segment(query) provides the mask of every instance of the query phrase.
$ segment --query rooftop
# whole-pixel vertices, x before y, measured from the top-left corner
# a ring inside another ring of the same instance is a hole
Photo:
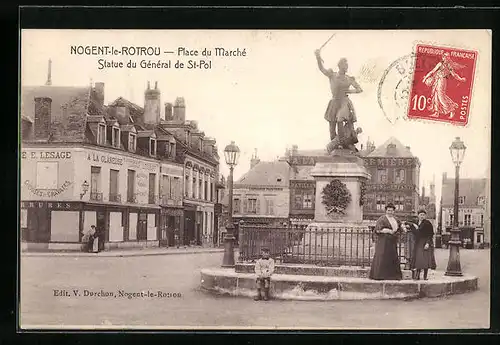
[[[465,203],[460,205],[467,206],[477,206],[477,198],[480,196],[486,196],[487,178],[461,178],[459,181],[459,197],[465,196]],[[454,197],[455,179],[453,178],[451,179],[444,179],[442,187],[442,201],[443,205],[453,205],[454,201]]]
[[[396,157],[409,158],[414,157],[409,148],[402,144],[398,139],[394,137],[390,137],[388,140],[381,145],[377,147],[374,151],[367,155],[367,157]],[[395,146],[392,152],[388,152],[387,148],[391,143]]]
[[[261,161],[246,173],[237,181],[236,180],[235,185],[250,185],[276,187],[288,187],[289,181],[289,164],[283,161],[265,162]]]

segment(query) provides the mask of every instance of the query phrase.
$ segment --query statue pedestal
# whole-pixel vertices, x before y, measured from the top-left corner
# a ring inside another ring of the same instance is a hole
[[[311,173],[316,182],[315,209],[314,222],[341,223],[361,223],[363,218],[362,206],[360,205],[361,191],[361,183],[366,181],[371,177],[364,166],[364,162],[360,157],[348,150],[334,150],[330,155],[325,157],[317,162]],[[322,202],[323,190],[333,179],[337,179],[345,184],[351,195],[351,201],[347,207],[344,215],[328,214],[326,209]]]
[[[337,150],[332,151],[330,155],[318,160],[311,173],[316,182],[315,209],[314,222],[308,225],[303,243],[305,250],[316,253],[319,257],[332,258],[347,265],[362,261],[368,265],[371,257],[370,252],[370,243],[368,227],[363,221],[363,212],[360,204],[361,192],[361,184],[369,179],[370,175],[367,171],[361,158],[349,150]],[[345,210],[345,214],[328,213],[326,207],[322,202],[323,196],[323,190],[334,178],[345,184],[351,195],[351,201]]]

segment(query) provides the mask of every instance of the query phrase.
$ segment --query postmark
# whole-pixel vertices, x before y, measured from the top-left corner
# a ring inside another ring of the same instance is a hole
[[[384,115],[390,123],[394,123],[399,119],[405,116],[407,113],[408,100],[411,87],[411,82],[415,67],[415,53],[410,53],[395,60],[385,69],[381,77],[378,85],[377,96],[378,103]]]
[[[476,51],[430,45],[417,44],[415,50],[415,65],[407,107],[408,111],[407,115],[409,119],[422,119],[443,122],[447,122],[457,125],[465,126],[469,120],[472,97],[472,91],[476,62],[478,54]]]

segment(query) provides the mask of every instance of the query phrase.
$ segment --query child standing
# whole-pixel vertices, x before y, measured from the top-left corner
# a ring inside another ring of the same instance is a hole
[[[253,299],[257,301],[262,299],[267,300],[269,299],[269,295],[270,281],[272,275],[274,271],[274,259],[270,258],[269,249],[265,248],[261,248],[261,258],[256,261],[255,268],[255,272],[257,276],[257,296]],[[262,298],[261,292],[264,291],[264,295]]]

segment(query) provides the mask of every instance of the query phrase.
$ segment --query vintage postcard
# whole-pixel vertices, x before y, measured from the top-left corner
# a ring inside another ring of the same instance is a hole
[[[486,30],[33,30],[21,30],[20,161],[19,237],[20,259],[19,325],[22,330],[55,329],[115,330],[270,329],[382,330],[483,329],[490,328],[490,196],[492,31]]]

